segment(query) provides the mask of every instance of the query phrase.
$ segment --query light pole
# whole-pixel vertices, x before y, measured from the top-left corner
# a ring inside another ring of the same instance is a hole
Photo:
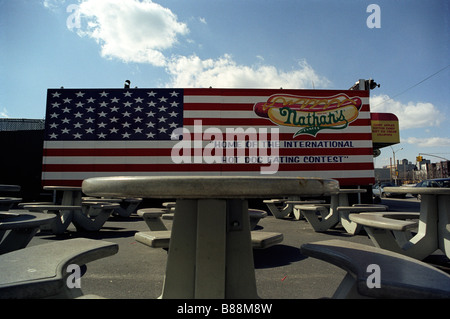
[[[395,153],[399,151],[403,150],[403,148],[401,148],[395,151],[394,150],[391,145],[390,147],[393,153],[394,167],[394,182],[396,186],[397,184],[397,178],[396,174],[397,170],[397,165],[395,157]],[[392,166],[391,169],[392,171]]]

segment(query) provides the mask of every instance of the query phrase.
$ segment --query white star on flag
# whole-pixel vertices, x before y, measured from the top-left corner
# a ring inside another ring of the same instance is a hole
[[[182,90],[166,89],[135,89],[131,90],[117,89],[50,89],[48,96],[46,139],[51,140],[140,140],[170,140],[172,131],[177,128],[181,128],[183,124],[183,97]],[[167,118],[172,120],[169,124]]]

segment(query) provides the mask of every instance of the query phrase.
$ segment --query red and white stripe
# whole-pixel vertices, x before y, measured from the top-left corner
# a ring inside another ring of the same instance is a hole
[[[344,91],[349,97],[359,96],[363,102],[358,118],[343,130],[333,130],[325,129],[319,132],[316,137],[305,135],[293,136],[298,128],[279,126],[267,119],[257,116],[253,110],[254,104],[267,101],[270,96],[278,93],[320,97],[338,94],[343,91],[319,90],[277,90],[255,89],[184,89],[184,128],[191,132],[192,146],[198,148],[192,150],[192,154],[202,154],[203,148],[211,141],[202,140],[202,148],[198,149],[199,143],[193,142],[202,136],[194,133],[194,123],[201,120],[203,133],[209,128],[215,128],[223,132],[223,138],[225,142],[227,129],[245,128],[254,128],[257,133],[256,137],[259,141],[265,137],[259,129],[266,129],[269,142],[272,138],[271,129],[279,129],[279,156],[294,159],[309,159],[298,163],[279,163],[277,176],[317,177],[338,179],[341,185],[368,185],[374,183],[374,171],[369,97],[367,91]],[[131,175],[135,176],[188,175],[261,175],[261,167],[270,164],[246,163],[198,163],[193,160],[189,163],[174,163],[171,153],[173,147],[181,141],[49,141],[44,141],[43,174],[42,179],[44,185],[81,185],[82,180],[92,177]],[[299,141],[330,142],[347,141],[352,147],[299,147]],[[339,158],[342,162],[322,162],[322,159]],[[297,142],[297,147],[288,147],[289,142]],[[268,148],[267,155],[274,155],[273,150]],[[228,149],[223,149],[223,156],[227,154]]]

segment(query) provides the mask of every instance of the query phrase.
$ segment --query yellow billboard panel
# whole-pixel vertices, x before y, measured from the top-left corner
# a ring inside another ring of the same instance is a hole
[[[373,143],[396,144],[400,142],[399,127],[398,119],[396,115],[389,113],[371,113],[371,119],[372,135]]]

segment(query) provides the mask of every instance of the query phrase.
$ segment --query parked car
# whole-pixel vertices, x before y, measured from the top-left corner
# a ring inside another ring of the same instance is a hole
[[[416,184],[415,187],[450,187],[450,178],[436,178],[438,179],[434,179],[424,180]],[[420,194],[416,194],[413,196],[416,196],[418,200],[421,200],[421,198]]]
[[[407,194],[388,193],[384,191],[385,186],[386,187],[397,187],[396,185],[390,182],[383,182],[373,185],[372,189],[372,193],[374,198],[374,202],[380,202],[381,198],[392,197],[404,198]]]
[[[450,187],[450,178],[436,178],[438,179],[434,179],[424,180],[416,184],[416,187]]]

